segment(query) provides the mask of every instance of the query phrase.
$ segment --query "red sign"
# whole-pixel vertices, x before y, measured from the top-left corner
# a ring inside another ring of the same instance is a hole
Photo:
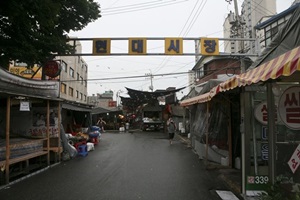
[[[53,61],[48,61],[43,68],[43,70],[45,74],[46,75],[52,78],[56,77],[60,74],[61,70],[60,64],[56,61],[52,60]]]
[[[254,111],[254,115],[257,120],[264,125],[267,125],[268,120],[267,117],[268,116],[267,109],[267,102],[263,101],[265,102],[262,102],[256,106]],[[277,108],[274,109],[276,109],[275,111],[276,113],[275,118],[275,122],[278,123],[278,119],[279,119],[277,111]]]
[[[116,103],[117,105],[116,101],[109,101],[108,103],[108,107],[116,107]]]
[[[292,86],[285,90],[281,96],[278,105],[280,118],[281,118],[283,122],[288,128],[296,130],[300,130],[300,87],[298,86]]]

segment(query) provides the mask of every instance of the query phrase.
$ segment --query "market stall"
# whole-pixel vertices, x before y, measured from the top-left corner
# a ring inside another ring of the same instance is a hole
[[[0,180],[0,184],[6,184],[20,177],[49,166],[51,161],[51,154],[54,153],[59,155],[62,150],[60,146],[60,133],[59,129],[60,113],[60,100],[58,99],[59,87],[58,82],[42,81],[29,80],[18,76],[13,75],[6,71],[0,68],[0,100],[1,104],[0,113],[0,165],[1,169]],[[55,146],[49,141],[56,141]]]

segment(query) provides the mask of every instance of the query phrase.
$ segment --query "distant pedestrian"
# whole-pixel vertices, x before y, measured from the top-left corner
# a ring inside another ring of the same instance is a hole
[[[169,137],[169,141],[171,145],[175,134],[176,129],[177,129],[176,125],[171,117],[170,117],[167,122],[167,126]]]
[[[103,117],[100,117],[97,122],[97,124],[101,129],[104,133],[105,132],[104,129],[104,125],[107,123],[101,118]]]

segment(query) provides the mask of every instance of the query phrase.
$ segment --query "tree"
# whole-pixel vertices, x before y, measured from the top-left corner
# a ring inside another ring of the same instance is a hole
[[[90,23],[101,17],[100,12],[100,5],[92,0],[28,0],[24,1],[16,0],[0,1],[0,67],[7,68],[10,60],[27,63],[29,67],[34,65],[32,64],[44,64],[45,61],[53,59],[53,52],[60,54],[72,52],[73,49],[71,45],[67,44],[68,38],[68,34],[71,30],[76,31],[81,30]]]

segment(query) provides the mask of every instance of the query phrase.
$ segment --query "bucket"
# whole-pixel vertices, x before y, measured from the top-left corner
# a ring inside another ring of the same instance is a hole
[[[240,169],[241,167],[241,163],[239,162],[241,162],[239,157],[236,157],[235,160],[235,167],[236,169]]]
[[[229,164],[228,157],[224,157],[226,158],[222,157],[221,160],[221,165],[225,166],[229,166],[227,165]]]

